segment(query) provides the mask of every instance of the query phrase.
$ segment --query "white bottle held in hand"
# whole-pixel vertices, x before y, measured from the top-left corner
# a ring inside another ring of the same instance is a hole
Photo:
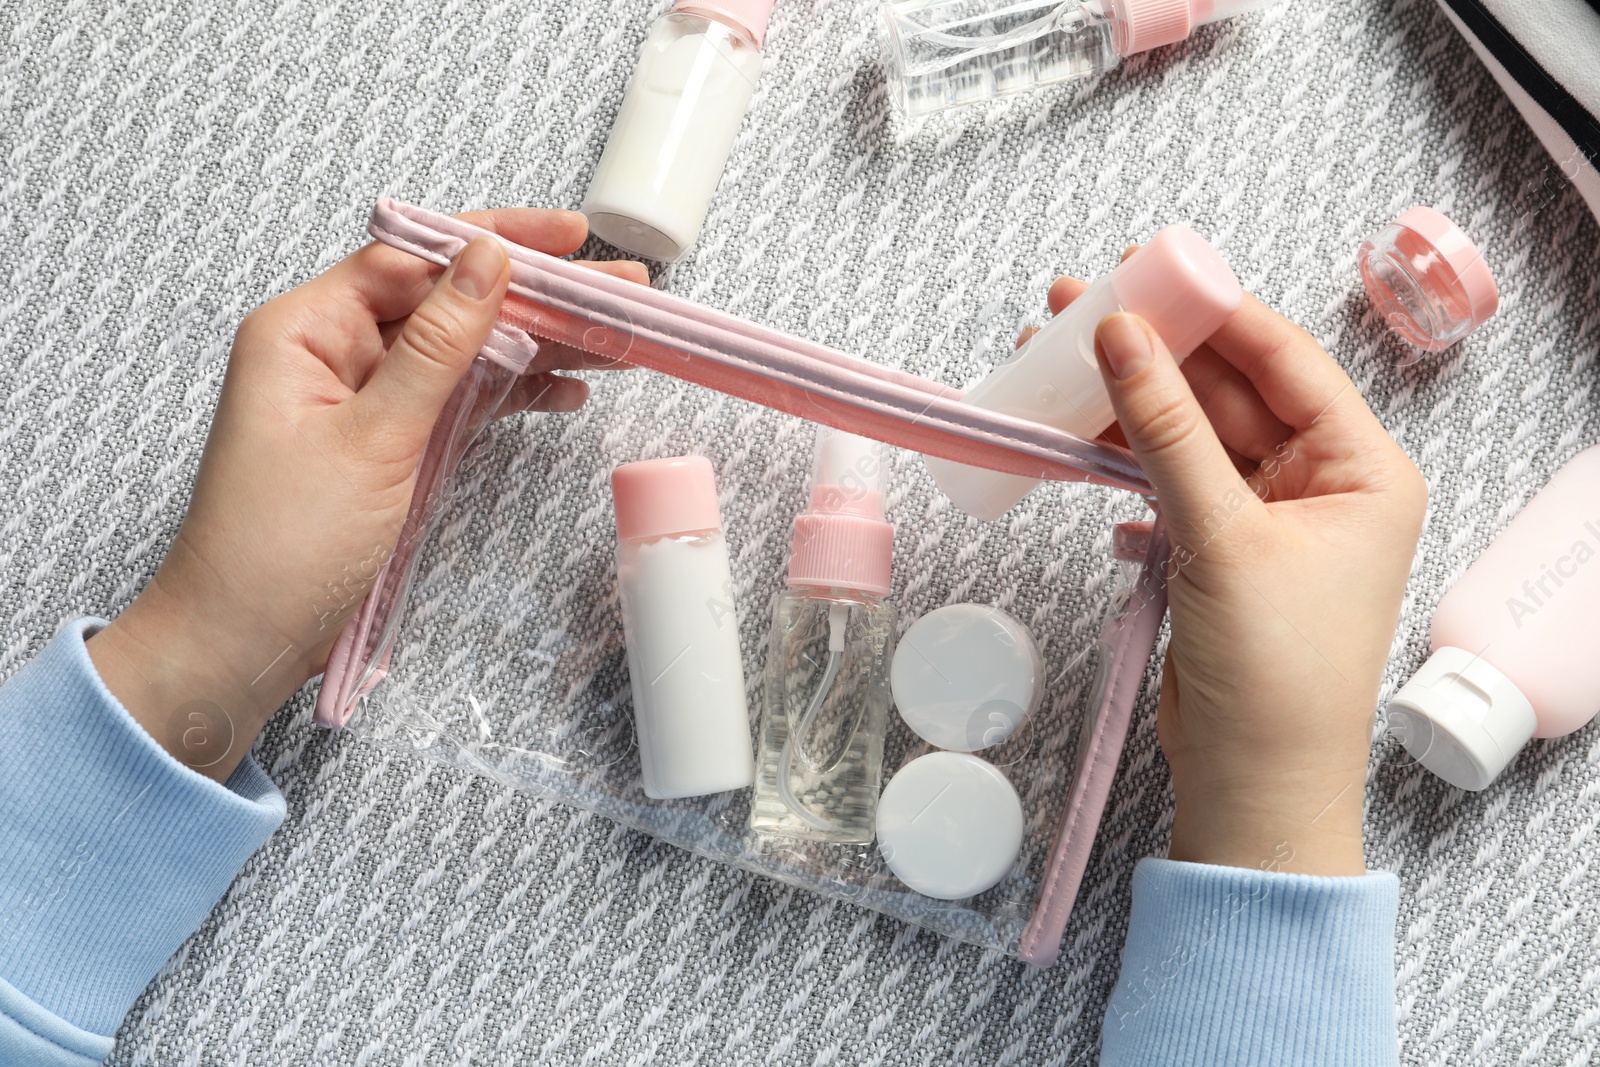
[[[730,573],[711,465],[704,457],[692,456],[623,464],[611,473],[618,537],[618,581],[644,791],[655,800],[697,796],[746,787],[755,779],[741,654]]]
[[[1095,283],[963,397],[963,402],[1046,425],[1085,439],[1094,439],[1116,420],[1096,360],[1093,337],[1100,322],[1110,314],[1128,310],[1146,319],[1180,362],[1226,321],[1242,302],[1242,289],[1227,263],[1203,237],[1185,226],[1167,226],[1113,271]],[[937,485],[960,509],[981,520],[996,520],[1040,484],[1040,480],[988,470],[930,456],[924,459]]]
[[[773,0],[680,0],[652,26],[582,207],[593,233],[627,253],[669,262],[685,255],[699,233],[755,87],[762,64],[761,50]]]

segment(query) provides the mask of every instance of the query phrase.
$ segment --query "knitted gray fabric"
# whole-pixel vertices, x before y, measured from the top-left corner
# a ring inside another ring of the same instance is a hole
[[[1438,596],[1563,461],[1600,435],[1593,362],[1600,343],[1600,232],[1507,103],[1427,0],[1300,0],[1129,63],[1098,83],[956,114],[909,136],[885,114],[872,2],[779,3],[765,74],[697,252],[667,280],[676,292],[961,386],[998,358],[1056,273],[1103,274],[1124,244],[1180,220],[1214,237],[1250,289],[1313,331],[1336,355],[1430,479],[1434,497],[1384,695],[1419,663]],[[0,677],[37,652],[63,616],[120,610],[151,575],[181,516],[236,323],[250,307],[316,273],[358,244],[370,204],[383,192],[445,210],[516,203],[577,207],[657,2],[455,0],[448,4],[192,3],[161,9],[102,0],[7,6],[0,58],[0,278],[0,621]],[[825,1063],[1092,1063],[1104,1004],[1116,976],[1133,862],[1165,847],[1171,800],[1145,697],[1058,966],[1046,972],[693,856],[611,823],[426,761],[311,728],[304,696],[271,725],[258,754],[289,796],[290,818],[129,1015],[112,1061],[119,1064]],[[1600,749],[1594,729],[1530,748],[1491,790],[1466,796],[1420,771],[1388,737],[1375,744],[1369,791],[1368,858],[1401,876],[1398,1006],[1406,1062],[1587,1062],[1600,1036],[1600,892],[1588,869],[1600,787]],[[1095,489],[1050,490],[987,528],[940,513],[924,476],[902,463],[896,589],[907,617],[954,599],[1023,605],[1023,620],[1082,643],[1098,621],[1109,522],[1138,514],[1136,502]],[[666,435],[656,445],[737,460],[781,499],[730,518],[753,657],[803,468],[800,424],[642,373],[600,382],[583,434],[626,404]],[[1415,202],[1435,204],[1469,228],[1501,281],[1501,313],[1460,348],[1409,364],[1369,313],[1353,264],[1360,239]],[[554,423],[526,420],[496,432],[555,446]],[[604,505],[596,458],[566,486]],[[530,451],[532,478],[560,475],[543,445]],[[441,672],[453,648],[426,650]]]

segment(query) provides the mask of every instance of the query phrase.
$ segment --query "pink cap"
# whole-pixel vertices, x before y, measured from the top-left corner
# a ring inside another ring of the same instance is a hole
[[[882,520],[841,513],[820,513],[812,511],[801,514],[794,522],[793,547],[787,584],[791,586],[815,586],[858,590],[884,595],[890,591],[893,527]]]
[[[1184,359],[1222,325],[1242,303],[1243,290],[1229,266],[1206,240],[1190,228],[1174,224],[1163,229],[1110,274],[1113,288],[1120,305],[1148,321],[1178,360]]]
[[[721,526],[713,469],[709,461],[700,455],[642,461],[620,465],[612,471],[611,477],[618,537],[622,541],[636,541],[718,530]]]
[[[884,500],[890,465],[885,444],[844,431],[822,428],[818,432],[809,509],[795,519],[788,585],[860,590],[881,595],[889,593],[894,528],[884,520]]]
[[[775,0],[676,0],[673,10],[702,14],[744,29],[754,38],[758,46],[763,44]]]
[[[1115,22],[1116,46],[1119,53],[1125,56],[1184,40],[1190,35],[1196,23],[1193,3],[1189,0],[1112,0],[1111,7]]]
[[[1489,319],[1498,307],[1498,289],[1491,272],[1478,249],[1463,231],[1449,218],[1435,209],[1425,206],[1414,206],[1395,219],[1394,225],[1409,229],[1428,242],[1456,276],[1470,304],[1474,328]]]
[[[1125,56],[1184,40],[1200,25],[1271,6],[1280,0],[1110,0],[1116,35],[1115,44],[1120,54]]]

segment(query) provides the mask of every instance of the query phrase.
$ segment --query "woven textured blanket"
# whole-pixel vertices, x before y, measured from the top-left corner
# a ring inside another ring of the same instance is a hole
[[[872,0],[779,0],[761,83],[697,251],[658,284],[782,329],[964,387],[1003,355],[1057,273],[1103,274],[1125,244],[1180,220],[1213,237],[1248,287],[1320,337],[1429,477],[1433,496],[1384,695],[1420,663],[1437,597],[1557,467],[1600,435],[1600,228],[1430,0],[1296,0],[1130,62],[1099,81],[948,115],[908,132],[885,106]],[[236,323],[250,307],[321,270],[359,244],[370,205],[384,193],[446,211],[500,203],[578,206],[649,20],[665,5],[644,0],[458,0],[426,5],[297,0],[227,4],[70,0],[5,6],[0,23],[0,677],[10,676],[69,615],[116,613],[151,575],[181,517]],[[290,818],[140,1000],[119,1035],[115,1064],[827,1063],[1091,1064],[1117,967],[1134,862],[1165,847],[1171,798],[1146,693],[1058,966],[1045,972],[689,854],[567,807],[312,726],[306,693],[279,715],[257,752],[289,797]],[[1376,738],[1369,781],[1368,860],[1402,879],[1397,1007],[1406,1063],[1587,1063],[1600,1037],[1600,891],[1589,861],[1600,819],[1600,735],[1533,744],[1489,791],[1463,795],[1420,770],[1392,738]],[[896,595],[906,619],[953,600],[987,601],[1014,611],[1057,650],[1092,637],[1109,571],[1109,524],[1139,515],[1138,501],[1090,487],[1049,487],[995,525],[954,519],[910,456],[895,469]],[[773,494],[730,520],[748,652],[755,659],[805,473],[803,424],[640,372],[595,379],[595,412],[634,406],[667,436],[657,444],[737,463]],[[1502,285],[1498,317],[1442,357],[1414,360],[1373,319],[1356,276],[1359,240],[1415,202],[1437,205],[1472,233]],[[571,458],[605,446],[593,414],[502,425],[493,445],[604,507],[604,482],[571,471]],[[568,530],[549,528],[548,553],[588,551]],[[495,521],[537,522],[533,494]],[[425,650],[444,673],[453,648]]]

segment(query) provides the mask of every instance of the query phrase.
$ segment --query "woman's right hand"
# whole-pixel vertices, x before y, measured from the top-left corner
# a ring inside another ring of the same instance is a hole
[[[1158,736],[1171,768],[1176,804],[1170,856],[1178,860],[1334,875],[1363,874],[1362,807],[1377,697],[1428,499],[1426,485],[1414,464],[1384,429],[1347,376],[1308,333],[1247,294],[1242,308],[1180,368],[1155,331],[1135,314],[1115,313],[1098,326],[1095,348],[1123,435],[1152,484],[1174,548],[1168,584],[1172,624],[1158,713]],[[1051,288],[1051,310],[1060,311],[1085,285],[1063,277]]]

